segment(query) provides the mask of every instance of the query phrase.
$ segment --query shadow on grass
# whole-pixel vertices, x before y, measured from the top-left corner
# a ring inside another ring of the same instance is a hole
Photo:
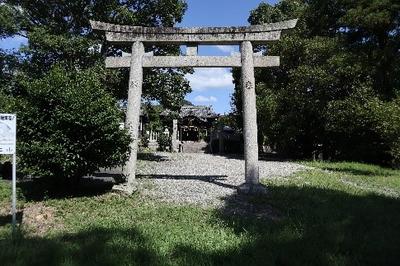
[[[111,191],[112,188],[115,183],[121,183],[125,181],[121,168],[114,168],[110,169],[103,169],[89,176],[82,177],[77,184],[72,184],[56,178],[35,178],[22,181],[17,184],[24,198],[28,201],[41,201],[45,199],[57,199],[79,197],[88,197],[101,195]],[[163,161],[170,159],[166,156],[150,153],[140,153],[138,156],[140,160],[151,161]]]
[[[400,200],[371,194],[360,196],[352,195],[338,191],[308,187],[295,187],[271,186],[269,195],[264,197],[242,197],[234,196],[227,198],[225,206],[218,212],[217,217],[234,230],[237,235],[249,235],[249,240],[246,244],[228,249],[222,252],[212,250],[202,251],[187,245],[180,245],[176,247],[175,253],[189,261],[193,258],[209,258],[209,264],[218,265],[398,265],[400,258]]]
[[[365,176],[372,176],[391,177],[399,176],[399,172],[395,169],[384,166],[369,164],[354,162],[342,162],[338,161],[338,162],[332,161],[334,162],[314,161],[307,161],[306,164],[320,169],[325,170],[336,172],[341,172],[347,174]]]
[[[226,204],[212,216],[208,222],[216,227],[210,232],[195,228],[203,224],[182,225],[180,235],[172,236],[165,235],[162,240],[151,239],[141,234],[135,226],[128,228],[115,225],[108,229],[96,228],[86,231],[49,238],[29,237],[22,237],[12,244],[9,240],[0,240],[0,260],[3,265],[58,265],[62,264],[73,265],[398,265],[400,258],[400,200],[372,194],[354,195],[331,189],[326,189],[304,186],[269,186],[269,195],[261,197],[246,197],[234,195],[225,199]],[[204,238],[203,234],[209,234],[210,240],[219,245],[203,245]],[[241,239],[233,244],[224,244],[225,236]],[[152,230],[169,230],[163,224],[153,224]],[[167,219],[174,219],[174,214]]]
[[[79,197],[86,197],[102,195],[110,191],[115,182],[112,176],[107,176],[110,178],[98,177],[83,177],[77,185],[72,185],[66,182],[63,182],[59,180],[54,180],[43,178],[38,178],[22,181],[18,183],[18,188],[26,201],[41,201],[45,199],[57,199]]]
[[[375,175],[387,177],[394,175],[389,171],[392,171],[388,169],[386,170],[374,169],[370,170],[366,169],[357,169],[356,167],[352,166],[343,166],[337,167],[332,166],[328,167],[321,167],[321,169],[331,171],[340,172],[348,174],[356,175],[369,176],[377,176]]]
[[[163,262],[151,248],[151,243],[135,229],[111,229],[95,228],[87,231],[83,231],[73,234],[66,234],[52,238],[30,237],[18,236],[14,239],[0,239],[0,251],[1,265],[106,265],[159,265]]]

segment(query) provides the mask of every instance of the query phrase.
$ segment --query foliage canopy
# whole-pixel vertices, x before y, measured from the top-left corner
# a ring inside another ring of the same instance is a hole
[[[101,167],[108,167],[123,164],[127,157],[129,138],[126,131],[118,128],[124,117],[117,105],[117,100],[122,101],[127,98],[128,78],[129,73],[128,69],[116,70],[105,70],[103,66],[105,56],[118,55],[124,52],[130,52],[130,46],[107,44],[103,35],[92,31],[88,20],[95,20],[118,24],[152,26],[172,26],[181,20],[186,8],[186,3],[181,0],[122,1],[116,0],[79,0],[75,1],[59,0],[50,1],[32,0],[5,0],[0,3],[0,38],[20,36],[27,39],[28,43],[17,51],[0,51],[0,98],[1,111],[17,112],[19,124],[19,154],[20,164],[26,173],[39,176],[77,177],[94,171]],[[191,69],[156,69],[145,72],[144,98],[148,100],[156,100],[170,109],[177,109],[182,105],[185,94],[191,90],[184,76]],[[179,46],[152,46],[145,49],[156,54],[178,54]]]
[[[295,18],[300,18],[297,27],[283,36],[282,40],[267,47],[261,46],[255,48],[267,54],[281,56],[281,67],[265,69],[256,71],[258,116],[261,142],[274,147],[277,151],[296,157],[311,157],[313,153],[324,152],[325,158],[369,161],[384,163],[399,163],[398,144],[400,137],[400,130],[395,122],[399,116],[400,71],[399,54],[400,41],[399,24],[399,16],[400,4],[394,0],[381,1],[315,0],[284,0],[273,6],[263,3],[251,12],[249,19],[250,24],[259,24]],[[241,109],[240,74],[236,69],[234,73],[236,89],[231,102],[240,119]]]

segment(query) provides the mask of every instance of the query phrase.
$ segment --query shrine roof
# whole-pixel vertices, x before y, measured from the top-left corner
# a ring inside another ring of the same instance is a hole
[[[202,120],[205,120],[209,118],[217,118],[219,115],[214,112],[211,106],[197,106],[185,105],[183,106],[182,106],[180,111],[178,115],[180,119],[187,117],[196,117]],[[172,111],[168,110],[164,110],[161,114],[163,116],[168,116],[172,114]]]

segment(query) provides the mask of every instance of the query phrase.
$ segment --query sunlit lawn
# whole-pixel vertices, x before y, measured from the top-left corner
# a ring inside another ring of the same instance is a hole
[[[109,193],[98,196],[42,200],[44,205],[56,210],[56,222],[63,224],[41,236],[34,234],[34,229],[22,226],[20,234],[12,242],[10,238],[10,226],[2,216],[0,227],[0,265],[279,265],[398,265],[400,258],[400,171],[369,165],[353,163],[304,163],[313,168],[287,178],[274,178],[266,180],[270,193],[265,197],[248,199],[257,207],[270,206],[276,212],[278,219],[270,219],[253,215],[227,215],[219,210],[201,208],[193,206],[182,207],[152,202],[139,196],[125,197]],[[9,183],[2,181],[0,185],[0,198],[2,206],[8,205]],[[39,203],[25,199],[25,206]],[[233,208],[228,202],[225,209]]]

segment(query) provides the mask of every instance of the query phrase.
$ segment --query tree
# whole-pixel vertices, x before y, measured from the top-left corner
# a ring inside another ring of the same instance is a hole
[[[116,106],[116,100],[105,89],[101,81],[101,77],[96,76],[97,70],[89,69],[82,71],[67,71],[59,66],[54,66],[45,77],[31,81],[22,78],[20,83],[21,95],[13,98],[7,109],[17,112],[18,120],[18,154],[20,162],[19,166],[22,172],[29,175],[44,177],[54,177],[68,179],[77,179],[102,167],[110,167],[120,165],[125,161],[128,155],[130,138],[125,129],[120,129],[120,124],[123,119],[123,113]]]
[[[345,126],[344,117],[336,116],[339,104],[345,114],[351,114],[355,103],[360,106],[369,105],[378,108],[373,112],[378,115],[383,108],[369,103],[377,98],[383,105],[392,106],[398,97],[399,89],[399,61],[394,59],[399,57],[399,12],[399,4],[392,0],[385,1],[309,0],[296,1],[284,0],[273,6],[263,3],[251,12],[249,19],[250,24],[262,24],[286,19],[299,18],[298,26],[283,36],[281,41],[265,46],[255,48],[271,55],[280,55],[282,63],[280,67],[260,70],[256,70],[258,119],[260,131],[259,139],[274,147],[279,151],[290,156],[308,158],[321,147],[326,157],[334,159],[351,159],[380,162],[387,162],[388,150],[394,147],[377,125],[382,122],[386,124],[396,116],[394,110],[389,117],[370,120],[371,123],[353,120],[353,124],[358,122],[360,127],[348,127],[346,134],[331,125],[336,123]],[[237,114],[240,119],[241,109],[239,73],[234,71],[236,87],[232,102]],[[358,116],[361,120],[366,119],[371,109],[361,108],[365,115]],[[345,105],[356,95],[366,95],[362,98]],[[400,138],[400,132],[393,128],[389,130],[395,135]],[[360,138],[360,131],[366,137]],[[367,97],[367,91],[371,97]]]
[[[100,167],[110,167],[123,164],[127,156],[129,139],[126,130],[119,130],[119,123],[123,121],[123,115],[116,105],[117,100],[126,99],[128,84],[128,70],[104,70],[104,56],[130,52],[130,47],[106,43],[104,35],[91,31],[89,20],[97,20],[112,23],[148,26],[172,26],[181,20],[186,8],[185,2],[181,0],[122,1],[118,0],[79,0],[75,1],[59,0],[50,1],[34,0],[5,0],[0,3],[0,37],[25,36],[29,43],[16,54],[1,53],[1,71],[0,79],[6,83],[0,85],[0,94],[5,95],[0,100],[1,111],[17,112],[19,124],[18,129],[19,141],[18,145],[20,165],[25,173],[39,176],[62,177],[68,179],[77,178],[85,174],[95,171]],[[156,100],[168,107],[176,109],[182,103],[184,95],[191,90],[183,75],[191,69],[180,69],[168,70],[158,69],[145,72],[144,97],[150,100]],[[176,46],[152,46],[145,49],[156,54],[176,54],[180,48]]]
[[[84,69],[98,64],[103,65],[105,55],[115,55],[124,52],[130,52],[130,46],[125,46],[110,44],[106,42],[103,34],[91,31],[89,20],[97,20],[111,23],[159,27],[164,26],[170,27],[181,20],[186,9],[186,3],[182,0],[155,0],[147,1],[135,0],[131,1],[107,0],[79,0],[75,1],[59,0],[52,1],[30,0],[7,0],[0,8],[4,12],[13,14],[14,19],[11,24],[10,19],[6,19],[4,25],[5,32],[21,34],[29,38],[29,45],[23,51],[28,60],[24,67],[24,72],[29,72],[31,77],[42,77],[55,63],[60,63],[69,67]],[[157,100],[166,107],[177,110],[182,104],[184,97],[190,90],[189,84],[183,75],[191,71],[190,69],[154,69],[145,71],[145,77],[143,89],[143,96],[149,100]],[[108,70],[108,88],[118,99],[127,99],[128,69],[121,70]],[[146,47],[146,51],[154,51],[155,55],[175,54],[179,53],[179,46],[156,46]],[[10,25],[15,25],[13,29]]]

